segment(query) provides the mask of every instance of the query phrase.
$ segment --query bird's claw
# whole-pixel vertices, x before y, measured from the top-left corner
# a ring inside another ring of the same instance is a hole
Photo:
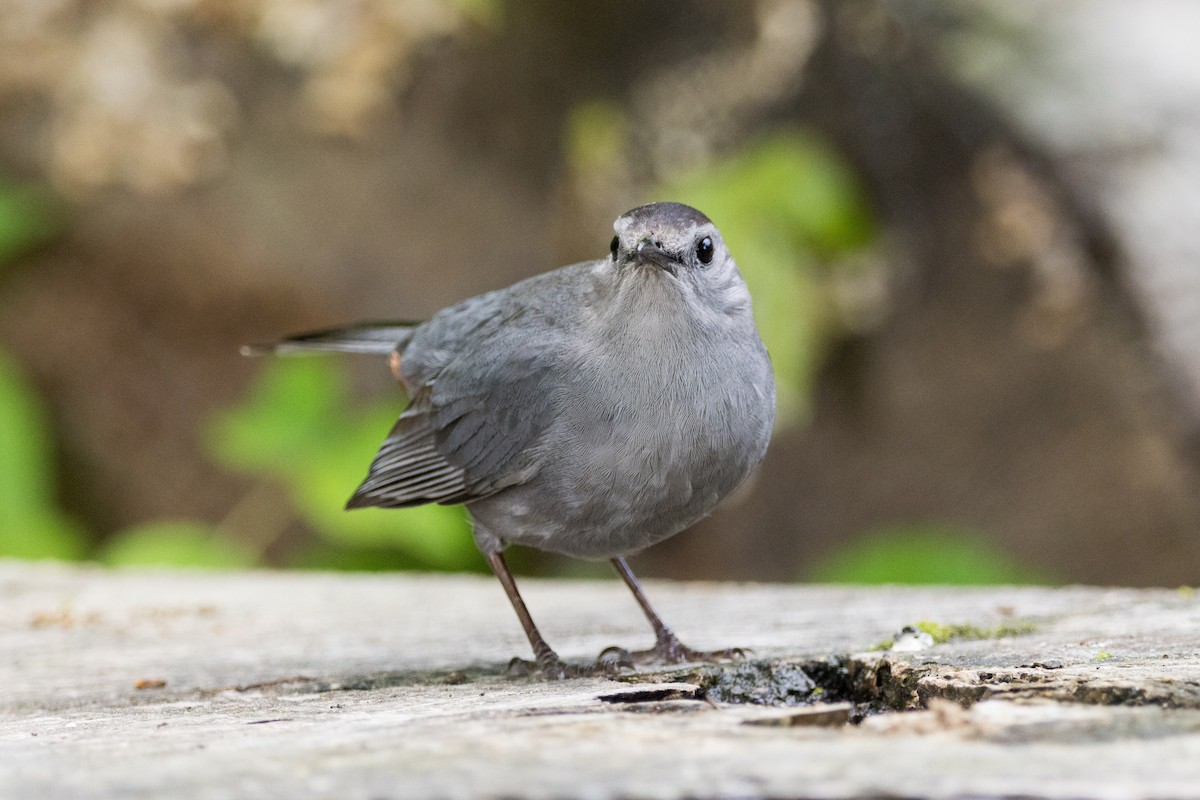
[[[624,648],[617,646],[610,646],[601,652],[597,658],[596,663],[597,669],[606,674],[619,674],[622,670],[635,668],[636,662],[634,654]]]
[[[563,680],[573,678],[586,677],[593,674],[593,670],[586,667],[570,664],[553,655],[543,656],[534,661],[514,657],[507,665],[506,672],[509,677],[520,678],[529,677],[537,673],[550,680]]]
[[[639,665],[659,663],[674,664],[708,662],[726,660],[744,660],[750,650],[742,648],[733,648],[711,651],[695,650],[685,645],[674,635],[659,638],[655,647],[645,650],[631,651],[615,646],[607,648],[597,657],[597,666],[611,672],[616,672],[624,668],[634,668]]]
[[[695,650],[685,645],[673,636],[661,638],[651,650],[647,651],[654,660],[672,664],[719,661],[724,660],[745,660],[747,650],[742,648],[732,648],[710,651]]]

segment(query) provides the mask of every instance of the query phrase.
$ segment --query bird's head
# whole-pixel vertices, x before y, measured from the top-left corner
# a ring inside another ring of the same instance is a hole
[[[749,294],[733,259],[719,231],[709,218],[697,209],[676,202],[661,202],[638,207],[622,215],[614,223],[614,236],[610,245],[610,258],[620,281],[631,281],[635,286],[658,287],[681,299],[698,313],[713,312],[730,314],[749,307]]]

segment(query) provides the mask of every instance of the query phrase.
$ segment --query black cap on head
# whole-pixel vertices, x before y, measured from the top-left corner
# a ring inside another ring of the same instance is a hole
[[[674,202],[661,202],[644,205],[633,209],[622,215],[637,224],[652,218],[657,222],[679,227],[681,228],[712,223],[708,217],[698,210],[685,204]]]

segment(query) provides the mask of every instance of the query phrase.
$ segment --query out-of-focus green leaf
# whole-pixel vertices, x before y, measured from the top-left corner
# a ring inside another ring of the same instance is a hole
[[[325,537],[341,544],[371,547],[389,546],[400,549],[414,561],[409,566],[446,570],[459,569],[478,560],[465,513],[462,508],[431,505],[400,509],[358,509],[346,512],[344,505],[364,477],[378,447],[392,427],[399,411],[385,407],[365,411],[354,424],[346,425],[296,477],[293,486],[294,502],[305,518]]]
[[[341,376],[332,360],[310,356],[269,361],[245,403],[219,416],[213,425],[209,439],[210,448],[220,461],[244,472],[290,473],[336,438],[340,421],[349,403],[345,400]]]
[[[228,412],[213,425],[209,447],[219,460],[234,468],[280,481],[287,486],[298,514],[334,548],[391,549],[401,557],[392,561],[406,567],[444,570],[477,569],[479,564],[465,513],[461,508],[432,505],[405,509],[360,509],[346,512],[344,505],[367,473],[373,457],[403,408],[399,401],[365,409],[356,408],[346,399],[345,380],[336,360],[312,357],[283,359],[269,365],[260,382],[244,405]],[[341,562],[355,561],[355,557],[343,554]]]
[[[47,421],[33,389],[26,382],[12,361],[0,353],[0,527],[6,527],[35,511],[45,508],[50,501],[52,444]]]
[[[942,525],[902,525],[868,533],[816,566],[809,577],[820,582],[864,584],[935,584],[956,585],[1044,583],[1047,577],[1019,563],[1011,556],[970,531]]]
[[[55,236],[60,230],[58,210],[47,192],[31,187],[0,181],[0,266],[12,262],[33,248],[44,243]]]
[[[22,517],[7,517],[0,524],[0,556],[31,560],[47,559],[66,560],[76,560],[84,556],[85,533],[80,525],[71,518],[54,508],[28,510]]]
[[[211,526],[189,521],[162,521],[140,525],[123,531],[107,544],[101,555],[102,562],[115,566],[155,566],[221,568],[234,568],[252,566],[255,555],[236,542],[220,535]]]
[[[772,356],[777,382],[779,423],[794,424],[807,414],[812,381],[826,346],[840,330],[827,295],[826,269],[841,264],[837,259],[870,244],[876,229],[863,192],[848,167],[830,149],[813,136],[796,132],[777,135],[664,187],[660,195],[688,203],[707,213],[719,227],[753,293],[757,323]]]
[[[80,557],[84,549],[84,535],[79,525],[55,507],[53,500],[53,442],[48,421],[36,393],[10,359],[0,353],[0,555],[29,559],[48,558],[67,559]],[[59,230],[57,210],[48,193],[35,188],[0,181],[0,268],[54,236]]]
[[[406,556],[404,567],[453,571],[479,568],[482,564],[472,538],[465,511],[460,507],[428,505],[399,509],[381,509],[373,508],[344,511],[340,505],[322,506],[315,503],[305,503],[305,516],[329,541],[355,547],[377,548],[390,547]]]
[[[0,556],[34,559],[47,558],[68,559],[81,557],[84,547],[84,535],[79,526],[55,507],[52,501],[52,442],[46,417],[35,393],[10,359],[0,354]]]

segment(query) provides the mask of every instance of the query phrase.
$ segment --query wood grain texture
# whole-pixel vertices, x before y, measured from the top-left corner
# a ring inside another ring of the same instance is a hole
[[[709,672],[686,669],[558,682],[507,676],[506,664],[528,648],[497,584],[478,577],[275,573],[116,572],[88,568],[0,562],[0,797],[596,797],[846,797],[885,794],[930,796],[1191,797],[1200,785],[1200,601],[1191,592],[1082,588],[876,588],[650,583],[648,590],[669,622],[693,647],[753,647],[748,662],[725,667],[770,684],[796,665],[832,664],[857,677],[855,702],[787,708],[723,702]],[[526,581],[523,591],[545,634],[567,659],[590,660],[605,646],[648,647],[652,636],[619,583]],[[924,620],[986,628],[1020,623],[1032,632],[1003,638],[945,643],[905,653],[869,651],[900,628]]]

